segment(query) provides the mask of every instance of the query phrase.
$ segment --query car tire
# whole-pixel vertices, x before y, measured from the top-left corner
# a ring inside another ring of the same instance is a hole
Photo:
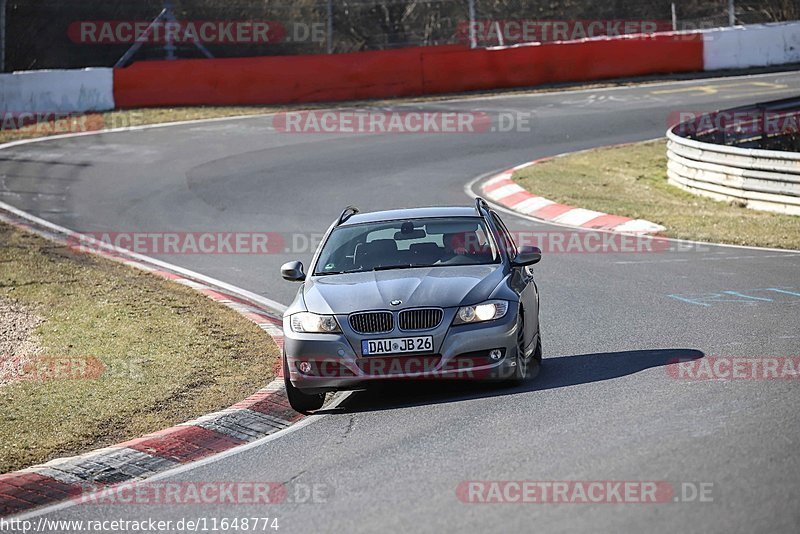
[[[284,382],[288,400],[290,405],[295,411],[306,414],[312,411],[320,409],[323,405],[325,400],[325,393],[313,394],[308,394],[295,387],[291,382],[287,358],[284,354],[283,359],[283,368]]]
[[[541,337],[540,332],[537,336],[536,346],[530,360],[528,371],[528,377],[532,379],[538,376],[538,375],[541,370],[543,355]]]
[[[524,346],[524,317],[521,309],[517,321],[517,348],[516,363],[513,376],[508,380],[508,384],[512,386],[520,385],[527,381],[533,375],[538,374],[539,360],[536,359],[537,350],[540,358],[541,354],[541,345],[537,341],[537,347],[533,354],[528,358],[525,357]]]

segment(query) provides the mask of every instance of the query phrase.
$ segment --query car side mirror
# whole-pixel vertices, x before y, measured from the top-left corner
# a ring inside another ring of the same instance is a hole
[[[541,260],[542,252],[540,248],[536,247],[532,247],[524,246],[526,247],[521,247],[516,256],[512,261],[514,266],[527,266],[535,264]]]
[[[281,274],[284,279],[288,281],[305,281],[306,276],[303,270],[303,266],[302,262],[298,261],[292,261],[286,263],[282,265],[281,270]]]

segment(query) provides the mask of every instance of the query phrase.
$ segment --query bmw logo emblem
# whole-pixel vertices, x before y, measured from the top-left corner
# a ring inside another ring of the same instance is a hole
[[[391,305],[396,306],[398,306],[402,304],[402,301],[400,300],[392,300],[391,303]]]

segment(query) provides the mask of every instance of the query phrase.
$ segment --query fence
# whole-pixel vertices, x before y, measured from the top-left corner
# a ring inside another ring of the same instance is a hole
[[[206,57],[203,48],[216,58],[333,53],[456,44],[480,47],[531,41],[549,41],[621,33],[648,32],[667,29],[695,29],[729,24],[730,0],[637,0],[601,3],[590,0],[564,0],[557,2],[534,2],[519,0],[191,0],[164,2],[160,0],[89,0],[66,2],[59,0],[0,0],[0,6],[6,4],[5,67],[5,71],[115,65],[167,4],[176,21],[202,29],[201,23],[210,23],[210,33],[195,40],[184,32],[169,41],[162,26],[162,37],[150,34],[130,60]],[[735,0],[733,12],[736,24],[800,19],[800,7],[796,0]]]
[[[668,131],[668,178],[670,183],[697,194],[740,204],[753,209],[800,215],[800,101],[800,97],[699,115],[677,125]]]

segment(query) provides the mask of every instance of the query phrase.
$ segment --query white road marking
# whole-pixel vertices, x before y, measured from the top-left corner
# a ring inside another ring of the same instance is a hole
[[[722,261],[735,260],[752,259],[775,258],[791,258],[796,259],[800,256],[794,251],[790,250],[786,250],[786,253],[782,254],[750,256],[724,256],[677,259],[646,260],[632,261],[616,261],[612,263],[623,265],[628,264],[652,264],[676,262],[688,262],[693,260],[702,261]]]

